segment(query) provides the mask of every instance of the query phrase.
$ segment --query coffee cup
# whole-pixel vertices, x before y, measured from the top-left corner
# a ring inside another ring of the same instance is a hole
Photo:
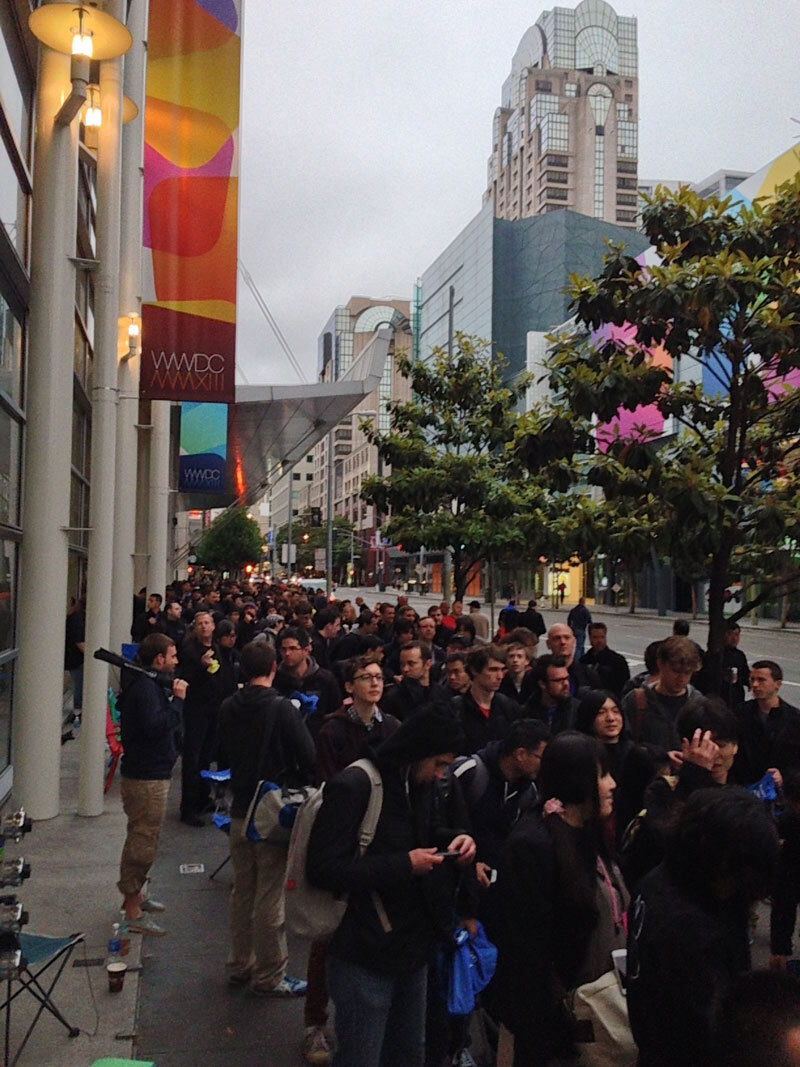
[[[125,974],[128,965],[123,961],[114,961],[107,964],[107,968],[109,987],[109,993],[117,993],[123,990]]]

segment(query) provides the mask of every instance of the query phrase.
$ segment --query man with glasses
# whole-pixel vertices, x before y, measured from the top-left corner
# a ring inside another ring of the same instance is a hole
[[[335,711],[342,703],[340,690],[335,677],[331,672],[319,666],[311,653],[311,638],[307,630],[290,627],[281,631],[277,639],[281,662],[273,684],[276,692],[292,700],[299,708],[310,731],[315,736],[325,717]]]
[[[327,717],[316,736],[316,772],[318,784],[328,781],[350,764],[360,758],[371,755],[371,751],[395,732],[400,723],[394,716],[382,713],[378,705],[383,693],[384,684],[381,665],[362,655],[344,663],[344,686],[352,702]],[[313,942],[310,947],[307,976],[308,986],[304,1011],[305,1031],[303,1051],[307,1064],[326,1064],[330,1062],[330,1046],[325,1029],[328,1019],[328,993],[325,973],[328,939]]]

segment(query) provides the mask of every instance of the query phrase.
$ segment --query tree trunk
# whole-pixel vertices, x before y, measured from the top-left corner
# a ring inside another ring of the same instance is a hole
[[[691,605],[692,619],[696,620],[698,616],[698,611],[697,588],[696,582],[691,582]]]
[[[635,565],[631,565],[627,568],[629,580],[629,599],[628,614],[635,614],[636,600],[636,570]]]

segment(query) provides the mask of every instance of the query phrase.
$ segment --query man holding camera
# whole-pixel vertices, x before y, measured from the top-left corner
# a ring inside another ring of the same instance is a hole
[[[128,818],[126,839],[121,856],[118,888],[122,894],[125,920],[131,932],[161,936],[166,932],[152,917],[151,913],[164,911],[163,905],[143,896],[142,890],[155,857],[161,829],[164,821],[172,770],[177,757],[176,734],[179,727],[187,682],[181,679],[171,680],[171,693],[154,679],[132,671],[123,671],[120,701],[121,735],[124,752],[121,761],[121,793],[124,811]],[[178,663],[175,643],[163,633],[151,633],[142,640],[137,654],[141,665],[164,673],[166,680],[171,678]]]

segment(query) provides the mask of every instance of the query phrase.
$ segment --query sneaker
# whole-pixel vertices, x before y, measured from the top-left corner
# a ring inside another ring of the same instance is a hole
[[[477,1067],[476,1062],[467,1049],[463,1049],[456,1053],[452,1060],[453,1067]]]
[[[227,981],[230,986],[239,987],[246,985],[250,979],[250,969],[248,968],[242,970],[232,969],[227,971]]]
[[[152,916],[143,912],[141,916],[127,920],[128,929],[131,933],[135,933],[160,937],[166,935],[166,930],[155,921]]]
[[[288,998],[305,996],[307,988],[307,981],[292,978],[288,977],[284,977],[276,986],[266,988],[256,984],[251,984],[250,989],[256,995],[262,997]]]
[[[313,1065],[328,1065],[331,1061],[331,1048],[323,1026],[311,1026],[306,1028],[303,1044],[303,1053],[306,1063]]]
[[[149,897],[142,900],[140,906],[143,912],[152,913],[161,913],[166,910],[165,905],[159,901]]]

